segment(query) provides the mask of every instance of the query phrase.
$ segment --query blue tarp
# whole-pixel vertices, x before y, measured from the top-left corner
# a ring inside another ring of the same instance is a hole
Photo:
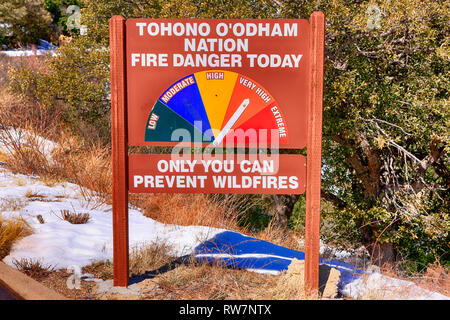
[[[36,46],[36,49],[41,50],[54,50],[58,48],[56,46],[51,44],[50,42],[40,39],[39,43],[40,44]]]
[[[256,271],[271,272],[279,272],[287,270],[293,258],[300,260],[304,260],[305,256],[304,252],[293,250],[258,239],[230,231],[226,231],[218,234],[213,238],[203,242],[195,248],[195,255],[197,260],[201,262],[213,263],[218,262],[228,267],[243,269],[251,269]],[[363,271],[349,264],[334,260],[329,260],[320,258],[320,263],[337,269],[341,272],[341,276],[339,285],[340,289],[344,285],[359,277]]]
[[[40,38],[38,46],[37,44],[36,46],[36,50],[42,50],[47,51],[52,50],[56,50],[58,47],[45,40],[41,39]],[[17,49],[8,48],[7,46],[3,45],[2,48],[3,50],[8,51],[28,50],[29,50],[32,48],[29,46]]]

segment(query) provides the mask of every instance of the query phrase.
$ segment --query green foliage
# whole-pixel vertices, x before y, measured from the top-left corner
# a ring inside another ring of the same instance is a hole
[[[39,82],[39,95],[43,104],[48,107],[54,104],[63,102],[65,108],[63,115],[63,119],[75,128],[81,130],[87,125],[93,125],[100,136],[109,136],[110,107],[109,92],[109,59],[108,52],[98,45],[92,45],[87,42],[85,38],[74,38],[69,46],[64,46],[58,50],[59,55],[55,57],[49,58],[48,67],[48,72],[41,74]]]
[[[269,224],[272,219],[272,216],[262,211],[258,208],[254,208],[254,209],[248,211],[244,216],[239,219],[239,226],[247,228],[254,232],[258,232],[263,230],[267,228]]]
[[[423,1],[406,0],[393,2],[371,2],[381,8],[380,29],[367,30],[368,16],[366,12],[369,3],[333,1],[322,7],[328,15],[327,32],[327,48],[324,121],[324,159],[328,166],[324,181],[324,189],[336,195],[347,205],[336,214],[342,215],[342,236],[347,234],[348,226],[355,225],[359,240],[369,245],[376,242],[391,242],[398,253],[409,258],[431,260],[438,258],[448,259],[449,222],[447,213],[449,203],[448,190],[449,182],[448,159],[449,137],[448,124],[450,120],[448,92],[449,86],[448,3],[437,1]]]
[[[49,25],[51,21],[50,15],[42,8],[41,1],[31,0],[0,0],[0,42],[6,45],[17,46],[15,45],[37,44],[39,39],[49,39],[50,29]]]
[[[16,93],[22,98],[26,98],[32,101],[37,101],[38,99],[36,95],[38,85],[38,81],[39,73],[34,70],[30,68],[24,68],[18,67],[16,68],[12,67],[8,70],[9,82],[9,87],[12,91]]]
[[[60,109],[63,121],[75,131],[86,137],[94,135],[105,140],[109,139],[110,112],[109,87],[109,71],[108,67],[109,59],[108,52],[101,47],[88,44],[82,37],[73,39],[70,46],[64,46],[58,50],[59,55],[46,57],[46,71],[35,71],[30,68],[25,67],[10,70],[10,89],[17,94],[25,95],[37,103],[44,109],[50,109],[56,106]]]
[[[244,227],[254,232],[260,232],[268,227],[273,218],[273,214],[270,214],[271,208],[270,196],[246,195],[242,197],[247,199],[245,204],[242,206],[246,208],[246,210],[241,212],[238,218],[238,223],[240,227]]]
[[[305,195],[301,195],[295,204],[293,210],[291,218],[290,216],[289,224],[290,228],[291,228],[296,231],[300,232],[304,232],[305,221],[306,215],[305,216],[306,210],[306,199]]]

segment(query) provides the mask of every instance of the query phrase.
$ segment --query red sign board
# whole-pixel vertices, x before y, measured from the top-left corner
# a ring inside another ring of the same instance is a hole
[[[252,146],[279,143],[281,148],[302,148],[306,146],[307,130],[310,48],[310,26],[308,20],[278,19],[271,20],[235,19],[219,20],[209,19],[130,19],[126,21],[126,71],[128,94],[128,137],[130,145],[175,145],[182,141],[219,145],[229,143]]]

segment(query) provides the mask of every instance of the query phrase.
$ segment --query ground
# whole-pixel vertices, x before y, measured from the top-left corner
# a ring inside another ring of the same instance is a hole
[[[141,288],[140,295],[132,295],[104,293],[97,294],[96,282],[86,281],[81,281],[80,289],[68,289],[67,282],[71,274],[63,270],[52,272],[46,277],[33,277],[46,286],[71,299],[79,299],[83,300],[102,299],[177,300],[189,299],[194,300],[248,300],[311,299],[315,297],[306,295],[303,289],[303,262],[294,260],[288,271],[279,276],[262,274],[240,270],[221,267],[220,265],[210,265],[200,264],[193,261],[187,265],[183,263],[167,267],[170,263],[160,266],[159,270],[164,270],[159,274],[153,274],[150,270],[138,283]],[[329,299],[338,297],[337,285],[339,278],[339,273],[336,269],[322,268],[321,276],[321,292],[323,298]],[[83,268],[82,272],[92,274],[95,278],[105,280],[112,279],[112,268],[110,263],[99,263]]]

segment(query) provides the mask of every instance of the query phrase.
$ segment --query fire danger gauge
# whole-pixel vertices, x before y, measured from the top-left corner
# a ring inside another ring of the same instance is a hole
[[[238,133],[245,132],[248,140],[265,141],[272,143],[275,138],[280,145],[288,143],[288,134],[283,113],[275,98],[262,85],[250,78],[235,72],[223,70],[207,70],[188,75],[176,81],[163,92],[151,109],[145,130],[145,142],[166,142],[177,141],[178,135],[182,135],[184,131],[174,131],[178,129],[184,130],[193,142],[211,142],[216,146],[229,142],[233,143],[240,138]],[[276,131],[276,135],[270,133]]]

